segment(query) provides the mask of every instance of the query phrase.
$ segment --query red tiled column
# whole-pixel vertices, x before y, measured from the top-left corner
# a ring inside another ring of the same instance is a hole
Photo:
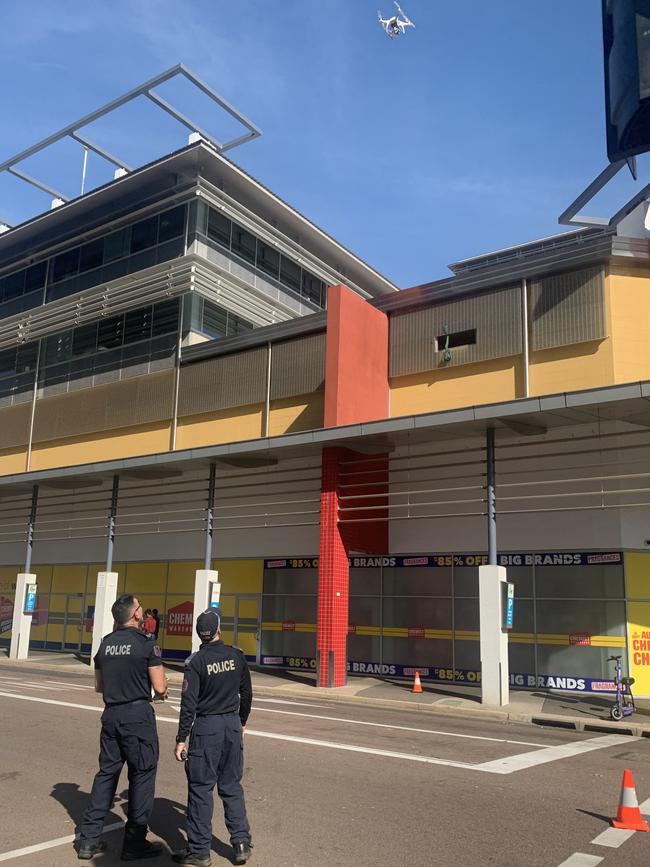
[[[339,523],[338,468],[340,456],[339,450],[335,448],[324,448],[322,458],[320,549],[318,592],[318,630],[317,637],[318,663],[318,685],[322,687],[335,687],[344,686],[346,682],[347,655],[346,651],[348,623],[349,569],[348,555],[341,534]]]

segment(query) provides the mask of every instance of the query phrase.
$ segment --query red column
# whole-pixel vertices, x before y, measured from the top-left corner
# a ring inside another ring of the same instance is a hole
[[[346,548],[342,538],[338,519],[339,511],[338,479],[339,461],[339,449],[326,447],[323,451],[322,463],[320,550],[318,592],[318,633],[317,638],[318,662],[318,685],[324,687],[335,687],[344,686],[346,682],[347,654],[349,562]]]
[[[329,288],[326,345],[325,408],[324,427],[332,427],[388,417],[388,321],[386,316],[343,285]],[[321,512],[318,599],[318,686],[341,687],[346,683],[349,580],[348,545],[387,544],[387,523],[383,523],[380,533],[363,532],[360,525],[340,525],[339,473],[341,460],[350,458],[354,453],[342,448],[324,448],[322,458]]]

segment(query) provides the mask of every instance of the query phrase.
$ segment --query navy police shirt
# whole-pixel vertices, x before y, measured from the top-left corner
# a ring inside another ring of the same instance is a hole
[[[160,648],[142,632],[135,627],[119,628],[103,639],[94,658],[95,666],[102,673],[103,698],[106,705],[123,704],[138,700],[151,700],[151,685],[147,668],[162,665]]]
[[[220,640],[215,642],[204,644],[186,660],[177,742],[184,742],[188,736],[195,717],[238,712],[243,726],[245,725],[251,710],[252,698],[252,689],[250,673],[244,653],[238,647],[231,647]]]

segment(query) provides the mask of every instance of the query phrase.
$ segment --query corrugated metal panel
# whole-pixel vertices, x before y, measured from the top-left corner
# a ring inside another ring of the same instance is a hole
[[[393,314],[390,318],[390,376],[395,377],[445,367],[449,367],[518,354],[522,351],[521,328],[521,293],[518,285],[487,292],[432,306],[404,314]],[[443,352],[437,348],[436,338],[444,333],[445,326],[451,334],[476,329],[476,344],[454,348],[450,362],[443,361]]]
[[[27,445],[29,437],[29,426],[31,414],[31,403],[27,403],[0,410],[0,450],[13,448],[17,446]]]
[[[323,387],[325,375],[325,334],[321,333],[272,345],[271,383],[271,400],[279,399],[313,392]]]
[[[263,402],[265,398],[266,385],[267,351],[264,347],[181,367],[178,415],[182,417],[217,410]]]
[[[130,380],[36,401],[33,442],[44,442],[56,439],[146,424],[170,419],[173,411],[174,371],[166,371]]]
[[[600,266],[586,269],[559,274],[530,283],[530,304],[531,349],[540,350],[603,338],[607,336],[605,322],[604,299],[604,273]]]

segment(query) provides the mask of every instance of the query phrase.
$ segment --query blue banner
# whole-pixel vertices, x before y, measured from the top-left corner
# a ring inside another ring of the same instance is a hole
[[[26,592],[24,612],[25,614],[32,613],[35,611],[36,605],[37,585],[27,585]]]

